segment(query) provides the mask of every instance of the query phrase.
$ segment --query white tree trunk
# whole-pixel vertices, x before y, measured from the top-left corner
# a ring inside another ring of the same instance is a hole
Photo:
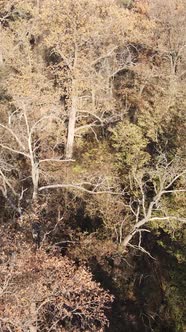
[[[71,109],[69,114],[68,131],[67,139],[66,152],[66,159],[72,159],[73,155],[74,142],[75,130],[76,121],[77,107],[77,101],[78,97],[77,96],[73,96],[72,99],[72,104]]]
[[[29,325],[29,332],[37,332],[37,312],[36,303],[34,302],[31,303],[30,313],[31,323]]]
[[[33,189],[33,193],[32,196],[33,200],[36,200],[38,195],[38,191],[39,179],[39,165],[38,163],[33,161],[34,160],[31,160],[32,174]]]

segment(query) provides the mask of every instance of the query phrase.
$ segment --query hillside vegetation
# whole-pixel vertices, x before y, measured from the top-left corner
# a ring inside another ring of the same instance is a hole
[[[82,331],[119,332],[183,332],[185,328],[184,317],[186,269],[185,265],[186,223],[186,111],[186,4],[185,0],[20,0],[0,0],[0,262],[0,332],[78,332]]]

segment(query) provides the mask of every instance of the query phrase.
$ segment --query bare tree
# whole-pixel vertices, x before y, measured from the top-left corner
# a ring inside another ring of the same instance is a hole
[[[34,200],[37,199],[38,190],[40,175],[40,167],[41,163],[52,162],[62,162],[65,160],[60,160],[61,156],[42,158],[40,156],[39,150],[41,146],[40,142],[41,138],[40,134],[48,130],[47,125],[50,121],[57,123],[62,121],[53,113],[46,115],[40,117],[36,119],[33,119],[28,110],[29,106],[23,100],[21,103],[22,109],[17,111],[14,115],[10,114],[7,124],[0,123],[0,128],[2,136],[1,140],[0,145],[2,151],[10,152],[17,155],[17,156],[21,156],[27,160],[30,167],[30,176],[32,180],[33,190],[32,197]],[[7,187],[8,186],[16,196],[16,190],[11,186],[10,182],[3,172],[1,169],[1,176],[4,182],[4,195]]]
[[[175,159],[174,161],[168,162],[165,156],[161,156],[156,166],[155,170],[147,170],[137,174],[133,174],[134,185],[139,189],[140,196],[133,200],[131,197],[130,202],[127,206],[135,219],[135,222],[131,226],[131,230],[128,235],[123,237],[123,239],[121,243],[123,248],[125,248],[129,245],[131,245],[131,241],[136,234],[139,234],[139,239],[140,239],[138,247],[141,249],[141,233],[150,230],[143,227],[148,225],[152,221],[154,222],[163,221],[167,223],[177,220],[180,224],[180,228],[186,221],[185,216],[179,215],[179,211],[177,212],[175,208],[175,214],[170,213],[164,208],[162,203],[164,196],[177,195],[185,192],[186,169],[179,161]],[[152,198],[149,198],[148,193],[148,188],[149,184],[154,193]],[[176,184],[181,181],[183,182],[177,188]]]

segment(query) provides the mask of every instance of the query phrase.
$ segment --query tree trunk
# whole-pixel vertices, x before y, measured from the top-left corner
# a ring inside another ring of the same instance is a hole
[[[36,200],[38,195],[38,191],[39,177],[39,164],[36,162],[32,162],[32,174],[33,190],[33,194],[32,196],[33,200]]]
[[[69,116],[68,129],[67,141],[66,150],[66,159],[72,159],[73,155],[74,140],[75,132],[76,117],[77,111],[77,101],[78,97],[77,96],[73,96],[72,99],[72,104]]]
[[[37,311],[36,304],[37,303],[33,302],[32,301],[30,309],[31,323],[29,325],[29,331],[32,332],[37,332]]]

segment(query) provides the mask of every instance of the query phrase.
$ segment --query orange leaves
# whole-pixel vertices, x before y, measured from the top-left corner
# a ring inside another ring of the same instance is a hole
[[[29,323],[29,318],[32,304],[35,303],[34,323],[41,327],[37,331],[42,331],[42,326],[48,328],[53,324],[59,325],[59,320],[65,324],[67,318],[73,321],[74,326],[78,332],[80,327],[91,327],[95,331],[95,317],[98,322],[100,327],[108,323],[104,313],[105,306],[112,302],[112,296],[102,290],[96,282],[92,281],[92,275],[82,267],[78,268],[69,259],[64,257],[59,258],[48,255],[43,251],[39,249],[35,255],[29,249],[24,252],[17,254],[14,264],[14,268],[11,272],[11,277],[6,291],[3,295],[1,307],[4,303],[5,310],[3,315],[0,320],[5,318],[15,323],[15,328],[21,327],[20,331],[23,331],[23,327]],[[1,282],[5,282],[7,267],[4,267],[4,273],[2,274],[3,269],[1,269],[0,278]],[[47,318],[51,316],[52,322]]]

